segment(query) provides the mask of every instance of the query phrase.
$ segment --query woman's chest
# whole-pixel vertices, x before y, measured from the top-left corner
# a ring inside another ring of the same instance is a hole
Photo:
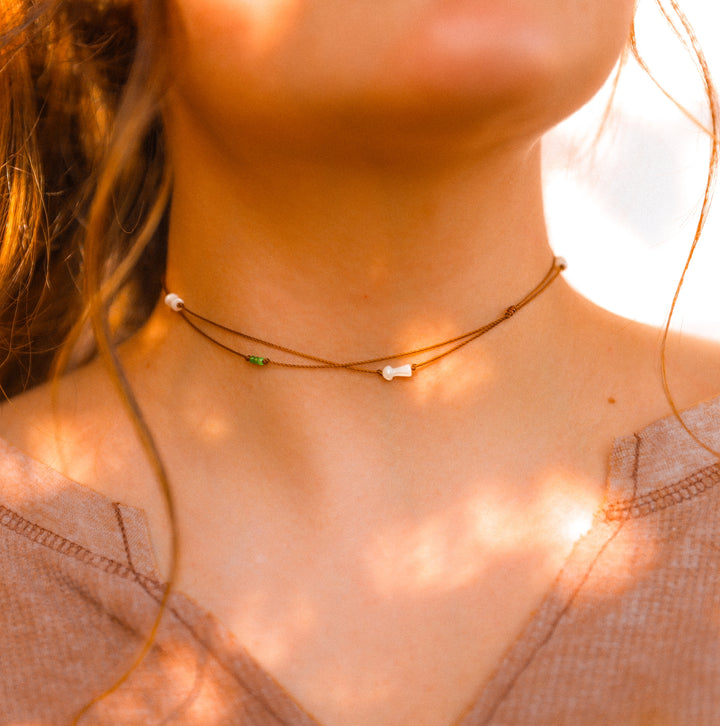
[[[435,726],[456,724],[531,620],[593,515],[591,508],[567,504],[561,510],[527,504],[523,510],[501,509],[478,497],[423,517],[374,517],[358,510],[355,518],[331,522],[320,516],[315,525],[299,527],[288,519],[246,521],[246,527],[233,530],[198,528],[181,533],[184,556],[178,588],[216,616],[271,677],[322,725],[358,726],[362,724]]]

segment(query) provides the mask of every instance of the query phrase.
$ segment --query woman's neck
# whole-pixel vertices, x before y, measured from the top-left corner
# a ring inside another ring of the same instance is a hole
[[[314,159],[241,152],[226,156],[211,144],[194,143],[175,156],[176,177],[172,211],[167,277],[168,286],[183,297],[192,308],[213,319],[263,338],[335,359],[362,357],[430,342],[472,329],[524,295],[543,276],[551,257],[546,238],[541,198],[539,148],[506,149],[450,164],[380,162],[348,163],[332,158]]]

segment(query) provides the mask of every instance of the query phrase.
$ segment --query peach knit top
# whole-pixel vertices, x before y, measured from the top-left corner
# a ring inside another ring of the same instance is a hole
[[[710,725],[720,723],[720,461],[693,441],[671,416],[615,443],[610,464],[606,501],[588,533],[580,539],[539,609],[458,724],[462,726]],[[156,615],[161,588],[142,512],[109,500],[65,478],[5,444],[0,444],[0,724],[7,726],[66,726],[90,699],[124,673],[141,646]],[[117,692],[94,707],[81,723],[102,726],[169,724],[212,726],[319,726],[264,670],[214,617],[177,592],[172,595],[156,643],[144,661]],[[720,397],[687,411],[684,420],[702,439],[720,449]]]

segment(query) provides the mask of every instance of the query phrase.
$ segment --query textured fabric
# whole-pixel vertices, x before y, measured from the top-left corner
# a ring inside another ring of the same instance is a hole
[[[616,440],[611,460],[606,501],[588,534],[580,540],[544,601],[464,717],[461,726],[701,725],[720,723],[720,461],[696,444],[671,416],[633,436]],[[89,699],[125,672],[152,625],[162,591],[142,512],[110,501],[65,478],[4,444],[0,444],[0,725],[64,726]],[[121,689],[95,707],[82,723],[102,725],[177,724],[240,726],[317,725],[232,638],[216,620],[180,593],[173,593],[154,648]],[[684,415],[689,426],[705,441],[720,448],[720,398],[693,408]]]

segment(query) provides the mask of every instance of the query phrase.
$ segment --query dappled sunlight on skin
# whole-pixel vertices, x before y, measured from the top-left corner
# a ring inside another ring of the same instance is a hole
[[[248,33],[244,39],[245,45],[250,51],[253,56],[259,59],[272,51],[281,41],[291,28],[304,4],[304,0],[241,0],[240,4],[244,7],[248,17],[246,26]]]
[[[545,499],[548,510],[556,509],[565,513],[558,523],[559,531],[566,540],[575,541],[585,535],[591,528],[594,516],[602,503],[598,496],[598,492],[592,488],[589,482],[584,486],[578,486],[576,481],[577,477],[568,472],[559,472],[546,475],[542,483],[542,495]]]
[[[33,458],[60,472],[70,479],[81,484],[93,483],[97,478],[97,450],[77,446],[77,442],[83,440],[83,428],[63,422],[61,426],[54,416],[36,418],[31,425],[27,427],[21,449],[32,453]],[[110,449],[104,464],[119,467],[123,466],[123,457],[121,452],[117,450],[114,461],[111,460],[112,453]],[[113,426],[108,426],[106,430],[109,439],[112,434]]]
[[[341,722],[352,712],[356,723],[372,723],[374,708],[399,713],[410,701],[408,690],[446,689],[456,698],[454,715],[460,712],[495,668],[551,588],[579,538],[585,536],[602,502],[602,494],[568,471],[547,473],[522,495],[511,495],[511,482],[482,482],[475,493],[460,495],[428,514],[372,523],[363,521],[359,549],[339,542],[339,555],[322,553],[306,574],[284,585],[280,599],[264,588],[243,593],[237,609],[241,617],[231,626],[249,652],[302,703],[328,723]],[[606,566],[618,572],[617,590],[594,591],[590,580],[582,593],[585,600],[602,602],[631,587],[639,572],[653,564],[655,553],[649,548],[638,562],[635,551],[633,574],[627,561],[636,540],[631,536],[609,547]],[[393,723],[416,723],[417,714],[404,714]]]
[[[219,440],[227,439],[231,430],[230,423],[227,419],[219,415],[204,412],[204,415],[195,419],[196,423],[194,429],[194,433],[206,442],[211,442]]]
[[[533,488],[529,496],[536,500],[525,502],[511,494],[503,483],[483,484],[476,494],[453,501],[449,507],[412,524],[400,523],[371,535],[365,556],[368,569],[377,591],[386,594],[438,593],[468,586],[486,573],[494,561],[530,557],[546,550],[553,554],[551,565],[561,565],[575,542],[589,530],[595,512],[599,506],[598,497],[580,482],[558,474],[548,477]],[[526,503],[528,511],[536,513],[529,518],[524,510]]]
[[[281,668],[286,662],[296,656],[295,649],[296,645],[306,639],[312,640],[322,628],[317,608],[303,592],[292,590],[289,585],[285,597],[280,601],[260,590],[244,593],[243,601],[234,628],[239,632],[259,631],[262,635],[262,644],[250,638],[242,643],[251,655],[261,651],[264,667],[271,671]]]
[[[447,511],[408,526],[398,525],[391,529],[376,533],[369,543],[366,554],[367,564],[377,590],[387,595],[394,593],[428,593],[432,591],[450,591],[476,580],[486,570],[488,549],[501,550],[517,545],[516,538],[504,530],[503,516],[486,508],[482,501],[452,506],[456,510],[450,518]]]
[[[476,391],[480,387],[489,387],[495,375],[493,363],[489,357],[484,357],[480,351],[469,357],[467,351],[459,350],[425,369],[417,370],[413,384],[413,397],[420,407],[428,404],[449,403],[466,400],[472,391]],[[482,346],[482,340],[471,342],[468,346]],[[432,354],[424,354],[430,358]]]

